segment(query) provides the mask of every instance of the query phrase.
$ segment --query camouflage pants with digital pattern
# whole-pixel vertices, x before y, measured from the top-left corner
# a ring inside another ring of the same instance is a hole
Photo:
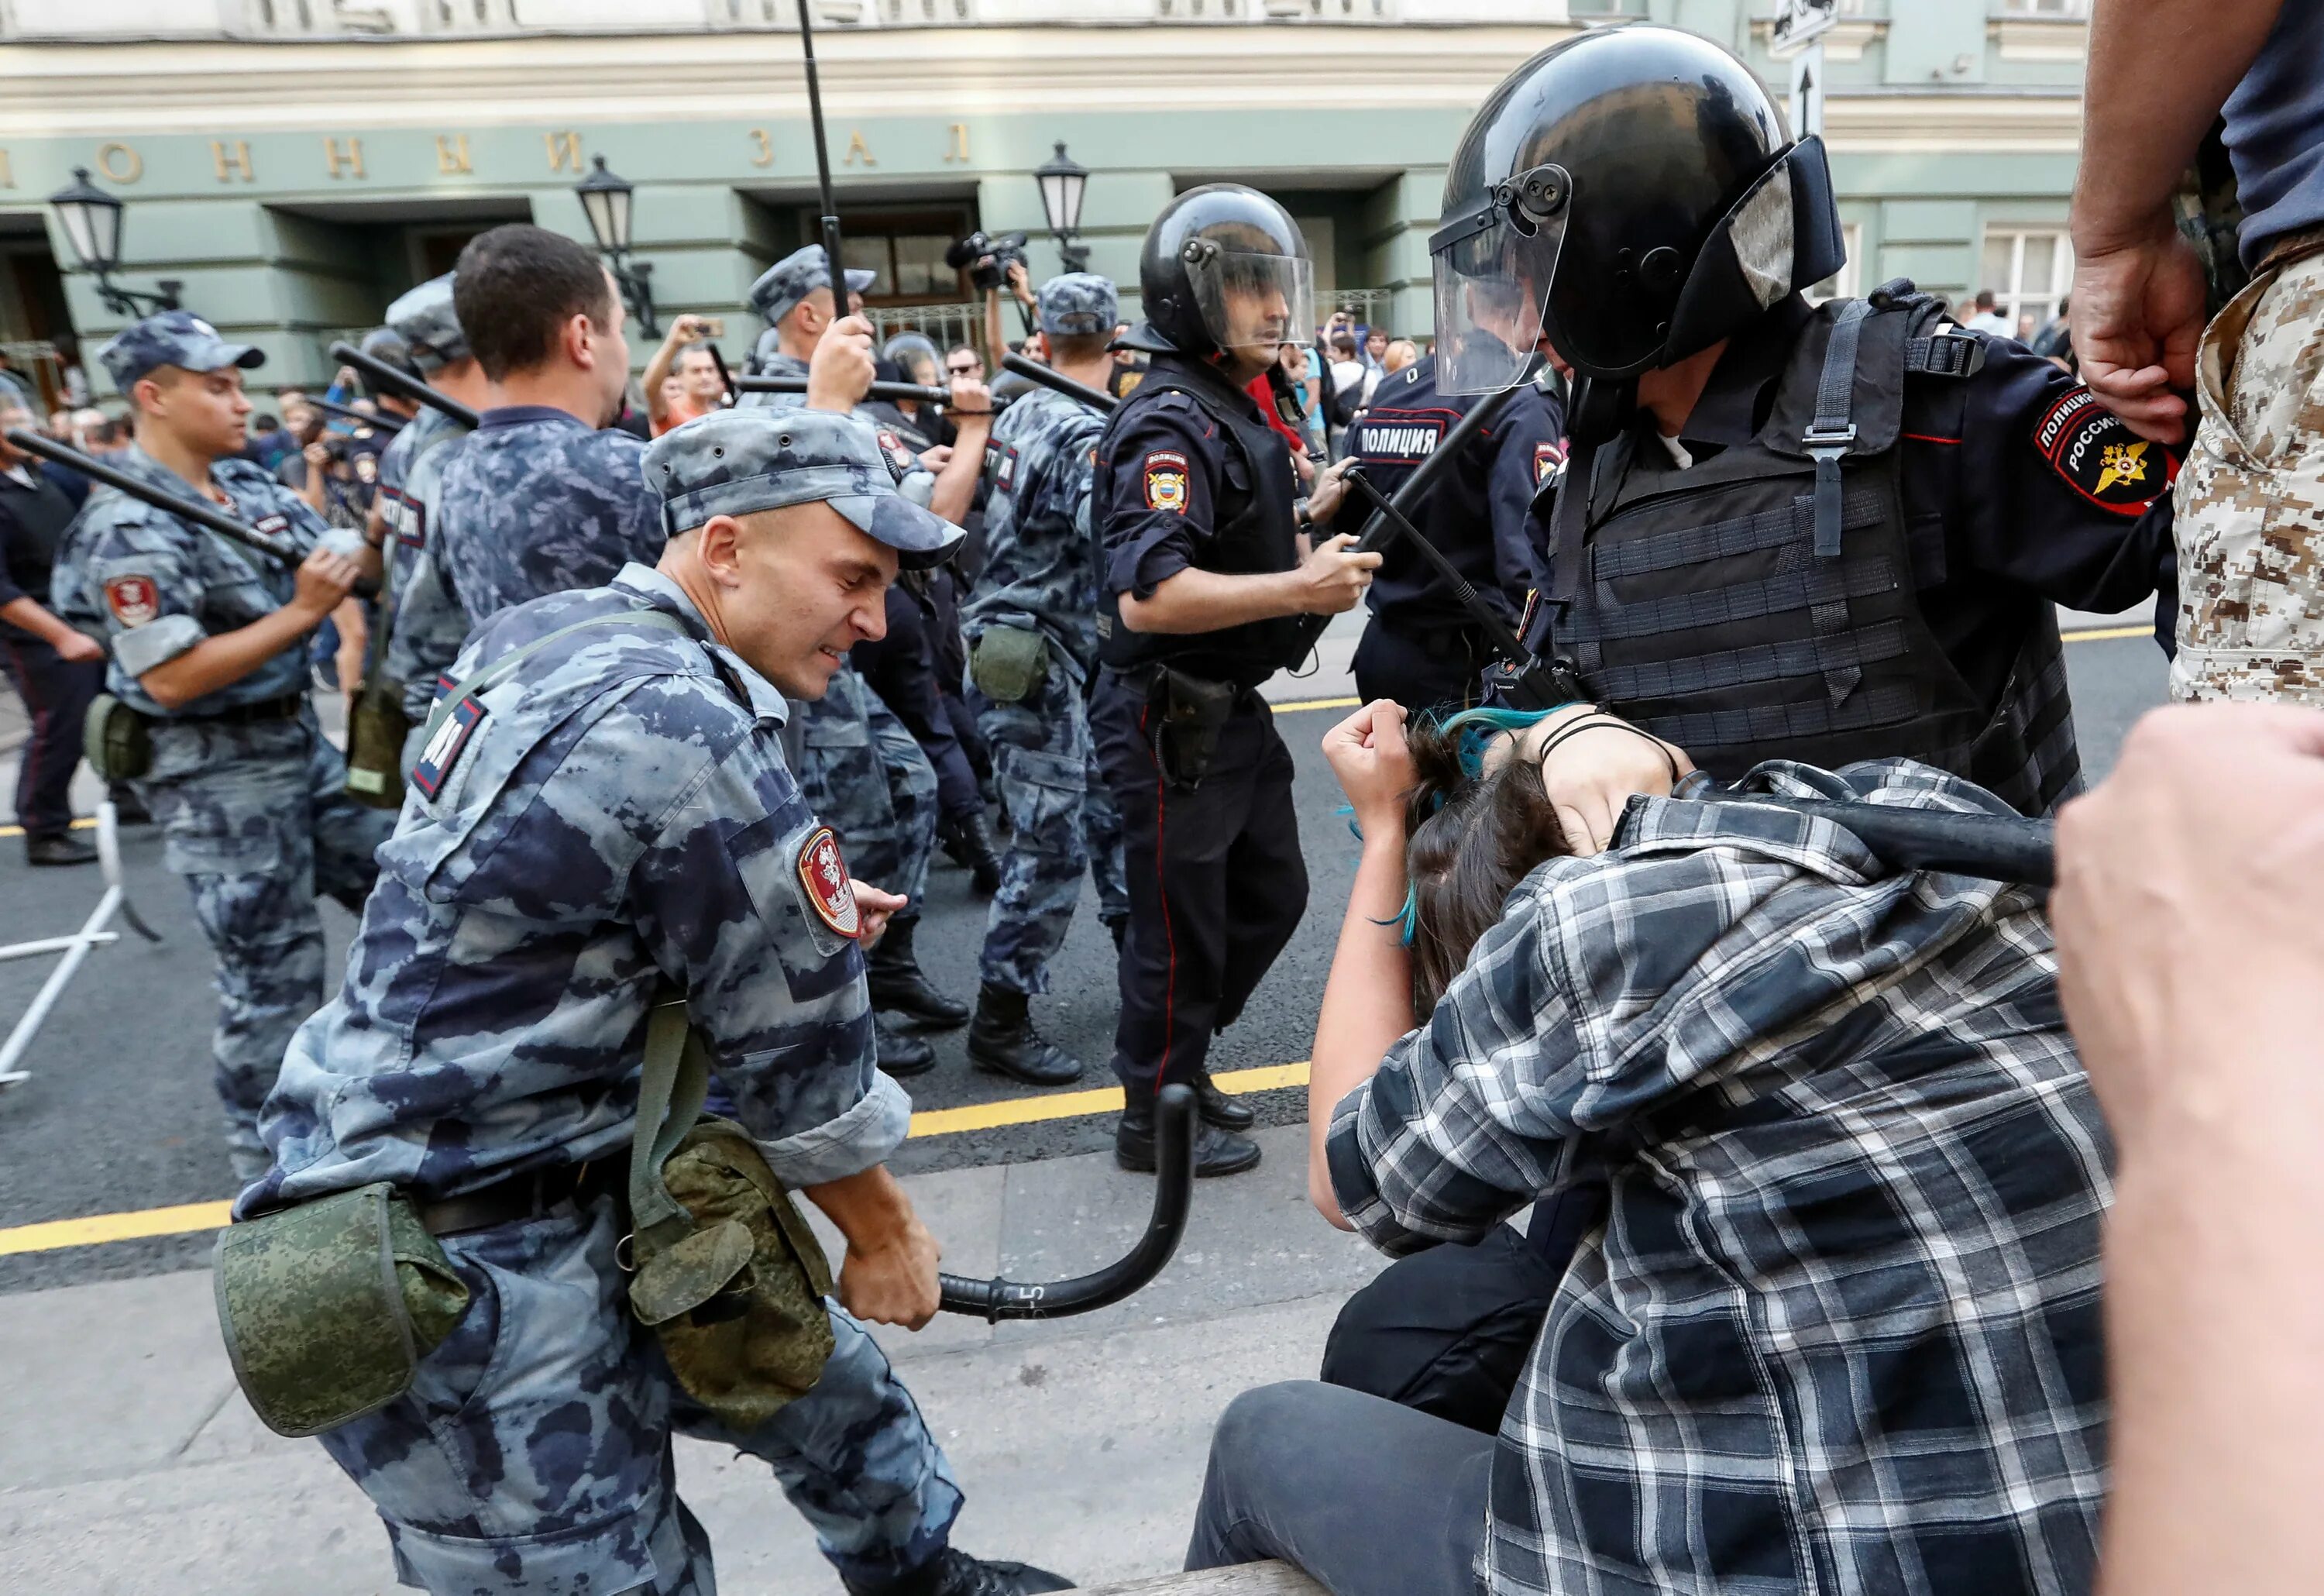
[[[2264,270],[2212,321],[2202,340],[2196,377],[2201,420],[2174,488],[2179,604],[2177,653],[2169,676],[2172,698],[2274,700],[2324,707],[2324,242]]]
[[[850,873],[859,880],[912,899],[901,918],[916,918],[923,900],[938,815],[937,782],[933,766],[908,729],[851,667],[841,669],[823,699],[795,706],[801,717],[804,750],[798,776],[802,796],[816,817],[836,831]]]
[[[844,1579],[863,1586],[894,1581],[942,1552],[964,1499],[943,1453],[870,1333],[835,1305],[830,1309],[836,1346],[816,1386],[754,1432],[736,1433],[710,1417],[673,1379],[654,1337],[630,1315],[617,1261],[618,1205],[603,1199],[586,1208],[445,1238],[444,1248],[473,1293],[469,1308],[451,1334],[420,1362],[410,1391],[384,1408],[320,1436],[331,1457],[367,1495],[386,1524],[400,1580],[443,1596],[607,1596],[637,1590],[662,1596],[711,1596],[716,1587],[708,1537],[677,1494],[671,1436],[685,1433],[762,1459]]]
[[[162,833],[164,864],[188,882],[195,915],[216,955],[214,984],[220,1003],[211,1052],[233,1172],[244,1182],[264,1174],[271,1158],[258,1134],[258,1118],[295,1029],[324,1001],[324,935],[314,899],[327,892],[358,912],[377,874],[374,853],[392,829],[394,816],[357,804],[344,793],[345,761],[309,716],[251,728],[208,725],[158,728],[154,772],[138,786]]]
[[[1123,875],[1121,826],[1110,789],[1096,764],[1085,705],[1078,685],[1053,662],[1033,690],[1015,704],[993,701],[970,682],[965,696],[994,758],[995,780],[1011,828],[1002,852],[1001,883],[990,909],[980,976],[987,983],[1033,995],[1048,991],[1047,964],[1064,943],[1086,869],[1095,881],[1101,918],[1109,923],[1127,918],[1130,902]]]

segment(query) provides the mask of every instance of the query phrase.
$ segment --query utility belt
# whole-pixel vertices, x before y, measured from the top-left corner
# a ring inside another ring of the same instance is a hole
[[[412,1204],[422,1228],[438,1239],[540,1218],[567,1204],[577,1207],[604,1196],[620,1195],[622,1185],[618,1164],[594,1159],[578,1165],[560,1165],[525,1171],[456,1196]]]
[[[144,714],[112,695],[100,693],[93,699],[83,719],[83,752],[93,769],[107,783],[141,779],[152,768],[152,728],[181,724],[241,726],[273,724],[299,718],[308,706],[303,692],[207,713],[173,715],[163,718]]]
[[[1145,702],[1149,741],[1158,768],[1170,786],[1198,789],[1215,761],[1222,731],[1247,697],[1256,699],[1256,688],[1230,680],[1206,678],[1173,665],[1157,664],[1109,670]]]

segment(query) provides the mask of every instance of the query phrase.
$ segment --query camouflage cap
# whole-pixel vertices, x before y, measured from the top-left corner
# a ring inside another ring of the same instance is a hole
[[[403,340],[415,364],[424,376],[471,355],[454,308],[452,272],[444,273],[407,291],[387,307],[385,324]]]
[[[230,366],[251,368],[263,364],[265,355],[257,347],[225,341],[210,323],[187,310],[175,309],[157,312],[126,327],[101,347],[97,354],[118,389],[125,394],[134,383],[158,366],[171,365],[191,372],[208,372]]]
[[[1037,326],[1042,333],[1063,335],[1111,334],[1119,323],[1119,303],[1115,283],[1100,274],[1075,272],[1055,276],[1041,284],[1037,296]]]
[[[955,552],[964,531],[902,497],[879,437],[870,423],[849,415],[801,409],[717,411],[672,429],[649,446],[642,463],[645,479],[663,498],[665,523],[672,535],[701,526],[717,514],[736,515],[816,502],[827,503],[862,531],[897,550],[902,568],[918,569],[941,564]]]
[[[770,325],[779,320],[816,289],[830,286],[823,247],[818,244],[800,247],[772,265],[752,285],[746,299]],[[847,269],[844,273],[850,292],[864,292],[876,281],[877,272],[864,269]]]

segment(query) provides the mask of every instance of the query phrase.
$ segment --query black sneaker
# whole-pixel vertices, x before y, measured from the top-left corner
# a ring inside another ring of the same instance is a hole
[[[901,1580],[877,1586],[850,1585],[853,1596],[1022,1596],[1077,1589],[1072,1582],[1042,1569],[1017,1562],[979,1560],[949,1546],[931,1563]]]

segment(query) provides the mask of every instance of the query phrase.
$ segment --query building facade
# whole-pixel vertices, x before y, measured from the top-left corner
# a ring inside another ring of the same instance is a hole
[[[793,0],[0,0],[0,342],[51,381],[124,319],[106,308],[46,200],[80,169],[126,205],[118,283],[142,291],[174,279],[188,307],[269,352],[265,385],[325,380],[329,339],[372,325],[395,293],[449,265],[468,236],[513,218],[590,238],[575,186],[599,157],[632,185],[634,244],[662,318],[687,309],[726,317],[724,352],[739,359],[757,332],[741,294],[769,261],[816,236],[816,171]],[[1032,173],[1061,142],[1089,174],[1080,231],[1093,266],[1133,289],[1142,230],[1174,192],[1230,178],[1275,193],[1308,228],[1321,300],[1354,299],[1366,320],[1425,337],[1431,329],[1426,237],[1436,223],[1444,160],[1474,106],[1519,61],[1573,31],[1644,17],[1690,28],[1746,55],[1781,94],[1793,69],[1768,53],[1773,0],[813,0],[832,167],[851,261],[881,272],[872,300],[885,322],[964,328],[973,294],[942,255],[964,233],[1027,231],[1036,279],[1059,267]],[[1840,0],[1841,20],[1824,36],[1825,123],[1852,257],[1840,291],[1904,275],[1955,298],[1990,287],[2012,311],[2047,319],[2070,271],[2063,231],[2078,139],[2087,0]]]

